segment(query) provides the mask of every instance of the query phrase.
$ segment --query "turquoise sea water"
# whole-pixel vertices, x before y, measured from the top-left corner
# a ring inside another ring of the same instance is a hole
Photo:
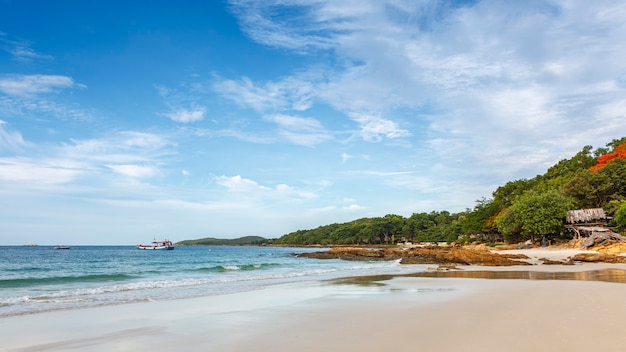
[[[260,289],[267,285],[299,281],[328,279],[340,277],[389,273],[406,273],[424,270],[424,266],[411,266],[401,265],[397,262],[354,262],[338,260],[320,260],[296,257],[297,253],[322,249],[274,247],[242,247],[220,246],[178,247],[174,250],[152,251],[138,250],[133,246],[74,246],[69,250],[55,250],[50,246],[0,246],[0,317],[37,313],[47,311],[129,303],[153,300],[157,301],[211,295],[218,295]]]

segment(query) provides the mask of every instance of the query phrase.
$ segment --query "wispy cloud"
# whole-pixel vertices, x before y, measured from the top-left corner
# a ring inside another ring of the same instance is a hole
[[[215,182],[219,185],[226,188],[231,194],[238,194],[249,201],[260,202],[281,200],[282,201],[298,201],[314,199],[318,197],[315,192],[301,189],[285,184],[278,184],[272,187],[262,185],[255,181],[250,179],[244,178],[239,175],[229,177],[223,175],[215,177]]]
[[[15,74],[11,75],[5,75],[0,77],[0,92],[12,96],[16,96],[20,97],[31,96],[44,93],[48,93],[67,88],[78,87],[76,86],[84,87],[84,86],[76,84],[71,77],[60,75],[43,75],[39,74],[33,75],[22,75]]]
[[[379,142],[388,139],[409,139],[420,129],[420,144],[428,146],[450,170],[472,164],[472,173],[495,168],[508,178],[542,169],[555,161],[554,156],[574,153],[591,140],[608,140],[619,137],[626,128],[626,107],[624,103],[626,66],[621,58],[626,57],[626,47],[620,44],[626,32],[626,24],[621,19],[626,13],[626,4],[613,1],[580,3],[565,1],[522,3],[483,1],[451,3],[432,0],[415,2],[347,1],[284,2],[279,0],[259,2],[238,0],[230,2],[244,29],[251,38],[264,45],[290,49],[300,55],[315,54],[316,50],[332,50],[338,65],[321,69],[315,66],[316,79],[298,74],[282,80],[297,79],[313,87],[306,99],[313,104],[326,104],[358,124],[361,137],[366,141]],[[239,94],[239,101],[261,110],[277,106],[284,109],[289,106],[290,96],[259,94]],[[250,93],[257,84],[249,80],[233,85],[232,94],[243,91]],[[292,12],[297,20],[278,15]]]
[[[277,1],[260,2],[252,0],[230,0],[231,8],[238,17],[242,28],[250,37],[259,42],[268,45],[300,50],[312,47],[317,48],[330,48],[329,38],[337,31],[325,22],[337,20],[333,17],[313,19],[310,14],[312,10],[319,6],[319,2],[313,2],[295,1],[288,3]],[[286,12],[289,16],[283,16]]]
[[[266,82],[262,84],[256,84],[252,82],[250,78],[246,77],[237,80],[218,78],[214,86],[216,92],[232,100],[242,107],[249,108],[261,113],[287,111],[304,111],[310,108],[316,95],[318,77],[308,73],[308,75],[289,77],[282,80]]]
[[[184,93],[177,90],[170,89],[162,85],[157,85],[156,88],[168,109],[169,110],[161,114],[173,121],[183,123],[188,123],[200,121],[204,119],[207,112],[207,108],[197,102],[197,97],[191,92]]]
[[[199,121],[203,119],[206,113],[206,108],[202,107],[196,107],[192,109],[186,109],[182,108],[165,113],[163,114],[172,120],[176,122],[187,123],[192,122]]]
[[[407,130],[400,128],[396,122],[375,115],[356,113],[350,113],[349,116],[360,125],[360,133],[363,139],[367,141],[380,141],[384,137],[392,139],[395,138],[408,137],[412,134]]]
[[[306,146],[312,146],[332,139],[331,133],[325,130],[321,123],[316,119],[299,117],[281,114],[277,114],[275,115],[267,115],[263,117],[267,120],[276,123],[279,127],[281,135],[294,144]]]
[[[26,142],[23,138],[22,134],[16,131],[7,130],[4,126],[6,122],[0,119],[0,152],[7,151],[14,151],[22,149],[30,145],[30,143]]]
[[[32,48],[32,43],[27,41],[23,41],[11,39],[4,33],[0,32],[0,49],[5,51],[12,55],[15,60],[25,62],[30,62],[36,60],[50,60],[54,58],[49,55],[43,54],[38,52]]]
[[[22,182],[32,182],[45,184],[89,183],[95,179],[107,183],[114,183],[119,180],[111,175],[117,175],[126,179],[146,179],[160,175],[160,168],[167,163],[167,158],[171,153],[171,143],[161,136],[153,134],[133,132],[121,132],[104,138],[84,140],[73,140],[69,143],[53,146],[36,146],[31,142],[20,142],[31,149],[37,147],[46,151],[40,156],[19,156],[0,158],[0,179]]]
[[[109,164],[105,165],[117,173],[135,179],[141,179],[153,177],[159,173],[157,168],[153,166],[144,165],[128,164]]]

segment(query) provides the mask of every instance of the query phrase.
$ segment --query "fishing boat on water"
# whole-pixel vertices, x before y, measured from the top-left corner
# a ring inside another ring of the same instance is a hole
[[[150,243],[152,244],[147,245],[141,244],[137,245],[137,249],[144,250],[172,250],[175,248],[173,244],[170,240],[165,239],[162,241],[157,241],[155,240]]]

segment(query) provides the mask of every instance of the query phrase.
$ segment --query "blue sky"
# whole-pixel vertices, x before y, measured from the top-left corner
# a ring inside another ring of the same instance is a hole
[[[380,0],[84,1],[2,0],[0,8],[0,244],[133,244],[167,236],[174,241],[206,237],[233,238],[250,234],[274,238],[288,232],[367,217],[447,210],[458,213],[507,182],[544,173],[548,167],[589,145],[599,147],[626,134],[626,4],[621,1],[486,1]]]

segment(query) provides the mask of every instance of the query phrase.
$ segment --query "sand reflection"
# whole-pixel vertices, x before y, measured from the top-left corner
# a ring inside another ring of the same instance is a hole
[[[383,275],[343,278],[334,280],[334,283],[341,284],[349,284],[367,286],[377,286],[382,284],[378,282],[399,277],[449,278],[490,279],[548,280],[598,281],[616,283],[626,283],[626,270],[616,269],[604,269],[600,270],[595,270],[579,272],[548,272],[526,271],[489,271],[485,270],[471,271],[458,270],[442,271],[430,271],[399,275]]]

